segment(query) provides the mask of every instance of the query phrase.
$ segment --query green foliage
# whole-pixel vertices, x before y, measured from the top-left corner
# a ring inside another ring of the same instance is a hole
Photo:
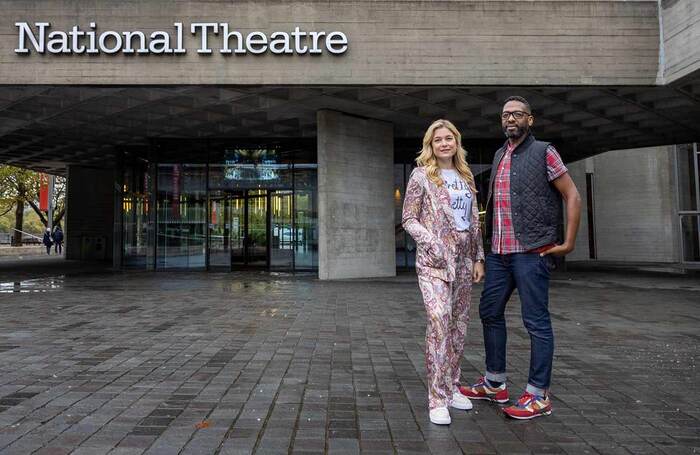
[[[10,212],[6,213],[0,217],[0,232],[6,233],[11,231],[14,226],[14,214],[11,210]]]
[[[26,212],[23,223],[23,229],[33,233],[42,232],[47,221],[46,215],[39,210],[40,173],[31,170],[5,165],[0,165],[0,229],[6,233],[15,227],[15,209],[19,203],[24,207]],[[53,202],[54,206],[54,224],[61,221],[65,212],[65,178],[56,177]]]
[[[43,223],[36,213],[31,209],[24,208],[23,231],[30,233],[37,236],[41,236],[45,228]],[[6,233],[10,233],[15,226],[15,214],[13,209],[7,213],[1,216],[0,217],[0,232]]]
[[[18,202],[23,202],[25,198],[28,194],[36,192],[38,200],[39,180],[39,174],[33,171],[28,170],[5,165],[0,165],[0,213],[5,212],[8,206],[13,206]]]

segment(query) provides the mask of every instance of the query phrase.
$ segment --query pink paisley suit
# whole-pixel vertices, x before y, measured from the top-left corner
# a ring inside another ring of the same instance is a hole
[[[459,382],[460,374],[460,362],[463,352],[471,298],[473,262],[484,258],[484,254],[478,215],[478,206],[475,195],[472,201],[472,216],[470,229],[461,232],[456,230],[449,192],[444,186],[438,186],[428,179],[425,167],[417,167],[412,173],[408,183],[403,208],[402,225],[417,243],[416,268],[427,316],[425,349],[428,386],[428,402],[430,409],[449,405]]]

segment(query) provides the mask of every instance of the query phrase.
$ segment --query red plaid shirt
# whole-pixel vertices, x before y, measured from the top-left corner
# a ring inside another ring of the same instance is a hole
[[[492,251],[497,254],[509,254],[526,252],[515,236],[511,214],[510,183],[511,160],[514,147],[509,142],[507,149],[498,167],[494,185],[493,202],[494,206],[493,219]],[[546,153],[548,179],[550,182],[568,172],[559,154],[551,144],[547,149]]]

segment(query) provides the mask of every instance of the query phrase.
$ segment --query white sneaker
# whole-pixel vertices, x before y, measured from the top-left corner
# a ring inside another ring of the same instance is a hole
[[[459,392],[454,392],[452,397],[451,406],[454,408],[462,410],[469,410],[473,408],[472,404],[468,397]]]
[[[451,418],[447,407],[439,407],[429,411],[430,420],[433,424],[442,425],[449,425],[451,422]]]

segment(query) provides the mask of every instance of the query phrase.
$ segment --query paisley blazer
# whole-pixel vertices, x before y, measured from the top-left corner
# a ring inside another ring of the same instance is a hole
[[[455,267],[457,243],[456,230],[449,192],[444,186],[439,187],[429,179],[424,167],[417,167],[412,172],[407,186],[402,213],[402,225],[415,241],[417,245],[416,268],[418,275],[436,278],[449,282],[455,281]],[[472,202],[472,216],[469,232],[468,250],[466,253],[473,261],[485,259],[479,221],[478,205],[474,194]]]

